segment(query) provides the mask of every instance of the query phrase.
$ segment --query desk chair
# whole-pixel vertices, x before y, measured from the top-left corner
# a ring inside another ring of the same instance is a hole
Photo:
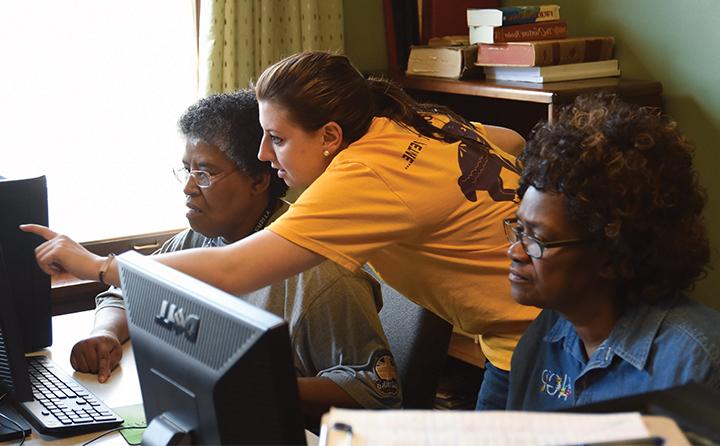
[[[380,282],[383,298],[383,307],[379,314],[380,319],[394,357],[403,392],[403,409],[428,409],[432,408],[438,382],[444,366],[452,330],[452,325],[435,314],[412,302],[380,279],[369,267],[363,268]]]

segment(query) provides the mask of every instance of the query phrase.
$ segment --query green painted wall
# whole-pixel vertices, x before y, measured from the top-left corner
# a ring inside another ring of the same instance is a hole
[[[659,0],[555,0],[561,7],[561,17],[568,22],[570,36],[613,35],[616,39],[616,54],[624,77],[659,80],[663,85],[663,96],[665,111],[676,119],[686,135],[696,146],[695,162],[700,174],[701,183],[709,190],[706,217],[711,239],[713,268],[693,293],[695,298],[720,309],[720,176],[716,169],[720,169],[720,25],[717,20],[720,15],[720,3],[716,0],[687,0],[681,1]],[[506,0],[504,5],[542,4],[548,1],[520,0]]]
[[[387,57],[382,0],[344,0],[343,8],[345,31],[345,52],[357,68],[364,72],[381,72],[387,70]]]
[[[561,8],[561,17],[568,22],[569,31],[571,36],[613,35],[616,39],[616,53],[624,77],[659,80],[663,85],[665,110],[676,119],[686,135],[697,147],[695,158],[701,181],[708,191],[708,203],[706,214],[713,252],[712,267],[706,278],[699,283],[693,294],[698,299],[720,309],[720,21],[720,0],[554,0]],[[368,71],[386,69],[384,42],[381,0],[345,0],[346,52],[361,70]],[[504,0],[503,5],[545,4],[549,0]]]

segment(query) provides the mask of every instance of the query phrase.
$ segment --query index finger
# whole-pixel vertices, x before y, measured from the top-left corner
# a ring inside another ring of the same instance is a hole
[[[19,226],[22,231],[35,234],[40,236],[47,240],[49,240],[57,236],[58,234],[49,228],[45,226],[36,224],[23,224]]]
[[[98,360],[98,381],[102,383],[106,382],[110,375],[111,369],[110,363],[109,352],[105,351],[101,351],[99,355]]]

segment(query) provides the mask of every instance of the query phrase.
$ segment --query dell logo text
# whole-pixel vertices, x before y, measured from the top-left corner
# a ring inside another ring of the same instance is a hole
[[[160,312],[155,317],[156,323],[170,330],[174,330],[178,334],[183,333],[186,338],[191,342],[196,342],[199,328],[200,320],[199,316],[192,314],[186,316],[183,308],[178,308],[177,305],[169,303],[167,300],[163,300],[161,305]]]

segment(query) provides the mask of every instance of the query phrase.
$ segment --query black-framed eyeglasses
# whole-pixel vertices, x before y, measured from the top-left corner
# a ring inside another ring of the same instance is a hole
[[[537,259],[541,259],[546,249],[558,247],[570,246],[596,241],[592,238],[584,238],[563,240],[559,241],[545,242],[541,241],[534,237],[524,233],[520,227],[517,218],[509,218],[503,220],[504,230],[508,240],[512,244],[519,242],[527,255],[532,258]]]
[[[214,175],[202,170],[191,170],[183,166],[182,167],[174,168],[173,173],[175,177],[180,183],[185,184],[191,176],[192,177],[196,185],[201,188],[209,188],[216,182],[234,172],[234,170],[221,173]]]

